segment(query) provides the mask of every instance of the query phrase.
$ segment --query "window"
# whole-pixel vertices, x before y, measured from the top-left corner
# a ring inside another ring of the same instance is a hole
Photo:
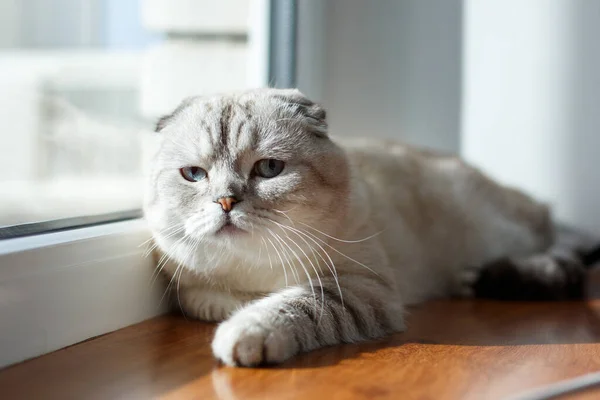
[[[251,18],[258,1],[238,0],[217,1],[198,0],[0,0],[0,117],[3,127],[0,133],[0,229],[6,238],[32,232],[24,224],[36,223],[34,231],[62,228],[81,223],[95,223],[112,219],[139,216],[143,190],[143,166],[152,151],[153,125],[158,118],[174,109],[181,99],[190,95],[233,90],[262,85],[261,59],[267,59],[266,46],[251,46],[251,31],[263,22]]]
[[[154,267],[151,257],[143,257],[149,235],[144,220],[140,220],[145,160],[152,154],[155,122],[166,113],[171,112],[184,96],[268,85],[293,86],[295,0],[0,0],[0,116],[3,128],[0,132],[0,327],[0,368],[143,320],[164,312],[159,303],[163,289],[150,283]],[[274,57],[288,60],[275,63]]]

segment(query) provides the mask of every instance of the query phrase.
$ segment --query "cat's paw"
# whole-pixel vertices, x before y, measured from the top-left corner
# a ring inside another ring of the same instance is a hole
[[[251,367],[263,364],[271,364],[280,363],[295,355],[298,351],[298,345],[292,332],[282,326],[277,326],[253,317],[246,317],[241,313],[222,323],[217,329],[212,344],[213,355],[224,363],[231,366],[238,366]]]
[[[563,257],[547,254],[543,254],[517,259],[502,259],[487,265],[483,268],[474,288],[477,297],[489,298],[503,300],[559,300],[578,299],[584,297],[587,278],[587,272],[583,265],[576,258]]]

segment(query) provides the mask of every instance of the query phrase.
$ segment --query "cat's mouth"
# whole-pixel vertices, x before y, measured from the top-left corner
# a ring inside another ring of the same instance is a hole
[[[235,225],[229,220],[214,234],[218,236],[225,235],[231,236],[235,235],[239,235],[248,233],[247,231],[240,228]]]

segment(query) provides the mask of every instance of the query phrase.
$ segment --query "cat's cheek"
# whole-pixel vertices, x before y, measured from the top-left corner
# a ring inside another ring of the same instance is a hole
[[[294,335],[287,326],[269,326],[252,317],[246,317],[241,313],[220,324],[216,331],[212,344],[213,355],[226,364],[232,366],[254,367],[263,364],[275,364],[283,362],[298,353],[299,347]]]
[[[272,179],[264,179],[257,183],[255,188],[256,194],[259,198],[271,201],[284,199],[290,193],[296,192],[302,188],[303,176],[297,171],[293,172],[288,172],[276,177]]]

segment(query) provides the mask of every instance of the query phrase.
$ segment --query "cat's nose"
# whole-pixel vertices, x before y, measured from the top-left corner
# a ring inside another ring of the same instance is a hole
[[[240,200],[233,196],[225,196],[217,199],[215,202],[220,204],[224,212],[228,213],[229,212],[233,209],[234,204],[235,204],[241,201]]]

